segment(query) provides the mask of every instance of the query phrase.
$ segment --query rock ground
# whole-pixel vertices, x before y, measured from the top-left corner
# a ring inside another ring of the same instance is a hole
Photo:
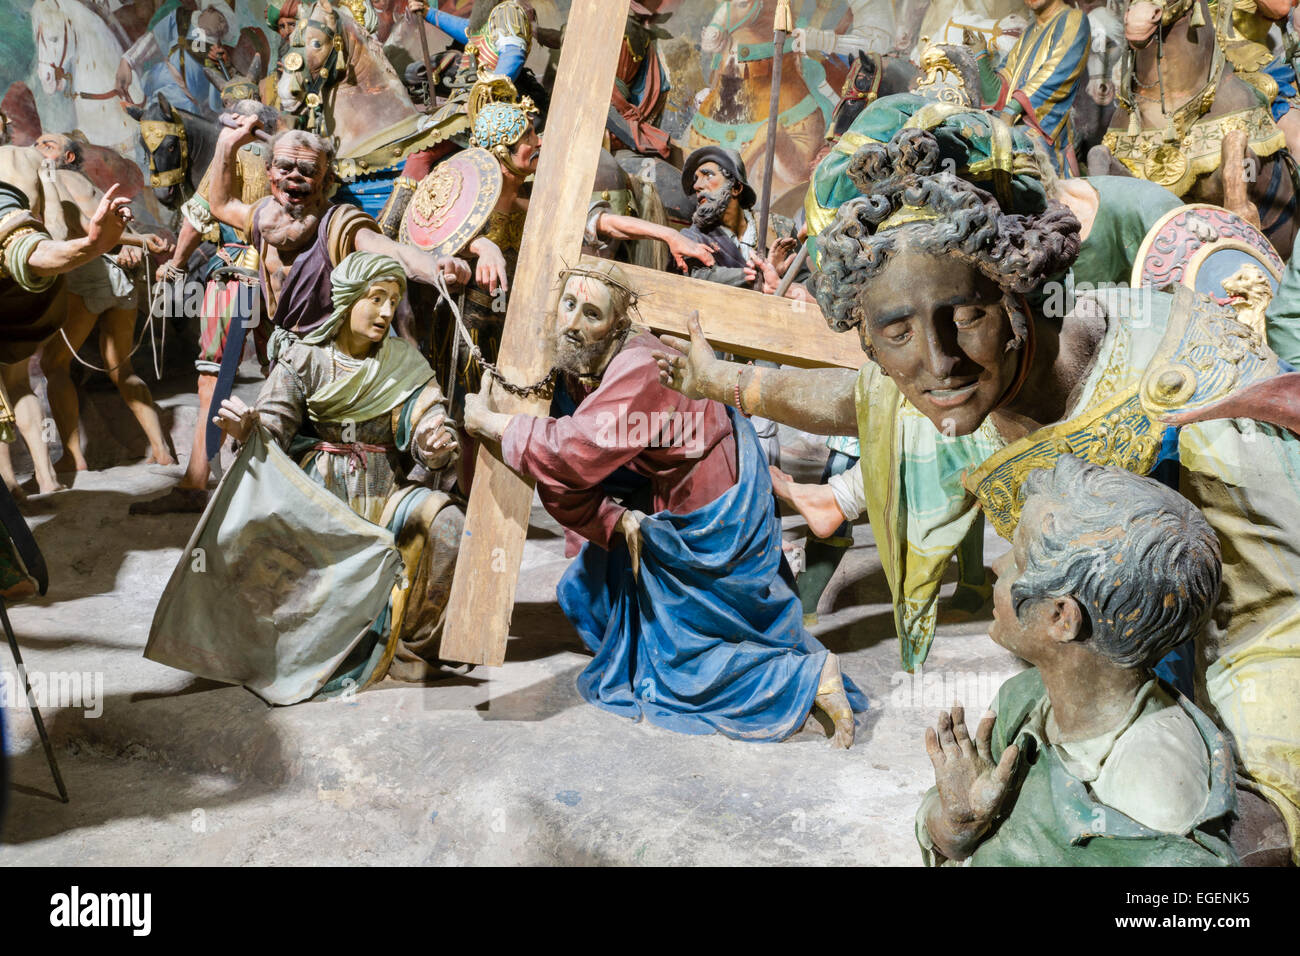
[[[154,664],[141,657],[154,607],[195,523],[195,516],[129,517],[128,505],[166,490],[179,472],[136,463],[81,474],[70,491],[30,499],[24,508],[50,565],[50,594],[9,608],[29,671],[39,675],[74,672],[102,679],[102,715],[71,705],[42,708],[72,801],[58,802],[30,717],[13,690],[14,667],[8,651],[0,652],[14,789],[0,853],[3,864],[759,864],[804,863],[918,865],[912,816],[933,775],[921,741],[939,706],[958,696],[975,717],[1018,663],[986,638],[987,620],[940,628],[922,683],[900,672],[886,585],[868,527],[856,528],[855,546],[827,590],[815,631],[872,700],[851,751],[832,751],[822,733],[807,729],[783,744],[748,744],[717,737],[688,737],[618,718],[584,704],[573,683],[589,659],[554,600],[554,587],[566,566],[559,527],[535,503],[505,667],[418,687],[390,682],[350,699],[270,709],[251,693]],[[180,376],[155,391],[183,457],[196,415],[192,381]],[[114,392],[90,392],[88,417],[113,422],[114,435],[130,435],[132,423]],[[815,479],[825,452],[785,433],[785,468]],[[805,529],[797,517],[785,518],[787,539],[802,539]],[[990,534],[987,561],[1006,548]],[[239,388],[250,399],[257,391],[251,378]]]

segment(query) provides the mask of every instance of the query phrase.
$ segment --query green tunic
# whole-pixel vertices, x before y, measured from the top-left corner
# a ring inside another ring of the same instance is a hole
[[[1265,314],[1268,345],[1285,361],[1294,367],[1300,367],[1300,255],[1293,253],[1284,273],[1278,289]]]
[[[1047,694],[1038,670],[1034,667],[1008,680],[1000,689],[994,707],[997,714],[992,737],[992,756],[995,763],[1009,744],[1016,741],[1021,749],[1016,786],[994,827],[969,859],[972,866],[1231,866],[1240,863],[1228,840],[1228,827],[1237,807],[1232,757],[1227,741],[1206,715],[1179,694],[1178,703],[1195,723],[1210,755],[1210,794],[1206,805],[1187,834],[1172,834],[1151,829],[1093,798],[1084,782],[1069,772],[1038,726],[1039,704]],[[928,866],[938,862],[924,828],[924,817],[918,813],[917,838]],[[922,806],[923,812],[938,793],[933,787]]]
[[[1127,176],[1086,177],[1086,181],[1098,194],[1100,202],[1092,228],[1082,244],[1073,269],[1076,284],[1088,284],[1094,288],[1102,284],[1127,285],[1130,281],[1134,262],[1144,239],[1157,221],[1170,211],[1184,205],[1180,198],[1163,187],[1149,181]]]

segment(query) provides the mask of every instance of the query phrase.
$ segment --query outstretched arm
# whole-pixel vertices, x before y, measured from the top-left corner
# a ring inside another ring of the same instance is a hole
[[[39,243],[28,258],[27,267],[33,275],[42,277],[56,275],[70,271],[113,248],[120,242],[123,230],[133,217],[127,197],[117,195],[120,185],[114,184],[103,196],[86,227],[85,238],[62,241],[46,240]]]
[[[378,232],[367,229],[358,232],[354,241],[356,250],[389,256],[400,261],[410,277],[430,285],[435,285],[438,273],[444,276],[449,286],[457,287],[462,286],[470,279],[469,265],[463,260],[450,256],[435,257],[414,247],[398,243]]]
[[[670,227],[649,222],[635,217],[600,212],[595,218],[595,232],[599,237],[626,240],[630,239],[641,240],[645,239],[663,241],[667,246],[681,272],[688,271],[687,259],[697,260],[707,268],[715,265],[713,250],[707,245],[691,240],[678,231]]]
[[[684,357],[655,352],[662,382],[692,398],[704,398],[735,406],[737,384],[740,388],[741,404],[745,412],[817,434],[854,436],[858,435],[855,393],[858,371],[846,369],[768,369],[719,360],[705,338],[697,316],[691,320],[691,341],[665,336],[662,341],[684,353]]]
[[[455,41],[462,44],[467,41],[469,19],[443,13],[435,4],[430,9],[430,4],[422,0],[412,0],[408,4],[409,12],[422,17],[429,23],[446,33]]]

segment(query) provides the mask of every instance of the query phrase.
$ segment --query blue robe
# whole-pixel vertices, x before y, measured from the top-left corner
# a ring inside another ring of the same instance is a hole
[[[737,483],[708,505],[683,516],[661,511],[641,522],[642,548],[639,580],[633,577],[626,543],[619,536],[609,551],[587,543],[556,588],[560,605],[596,658],[578,678],[578,691],[590,704],[631,719],[645,718],[659,727],[687,734],[722,733],[732,738],[779,742],[801,728],[812,707],[828,650],[802,626],[802,605],[782,573],[781,524],[774,506],[769,472],[752,425],[729,408],[740,454]],[[867,699],[845,676],[844,683],[855,713],[867,710]]]

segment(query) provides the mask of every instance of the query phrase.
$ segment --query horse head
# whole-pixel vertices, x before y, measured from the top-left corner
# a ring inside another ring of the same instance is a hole
[[[831,119],[830,137],[838,138],[851,126],[863,109],[878,97],[883,71],[882,60],[878,54],[869,54],[860,49],[841,90],[840,99],[834,108]]]
[[[1087,14],[1091,33],[1090,50],[1088,57],[1088,78],[1086,93],[1100,106],[1108,105],[1114,100],[1119,76],[1119,70],[1124,48],[1124,28],[1117,16],[1105,7],[1096,7]]]
[[[176,209],[185,201],[190,169],[190,138],[183,121],[184,113],[171,105],[160,91],[153,101],[148,102],[142,107],[126,106],[128,114],[140,123],[140,133],[148,158],[150,184],[159,203],[169,209]]]
[[[38,0],[31,12],[37,58],[37,71],[43,90],[50,95],[71,90],[72,71],[76,62],[75,32],[70,29],[68,21],[56,0]]]
[[[281,57],[278,66],[277,93],[280,111],[302,117],[308,127],[319,127],[323,122],[322,104],[329,89],[347,73],[346,36],[342,20],[328,0],[321,0],[311,6],[300,7],[298,22],[290,38],[288,48]]]

